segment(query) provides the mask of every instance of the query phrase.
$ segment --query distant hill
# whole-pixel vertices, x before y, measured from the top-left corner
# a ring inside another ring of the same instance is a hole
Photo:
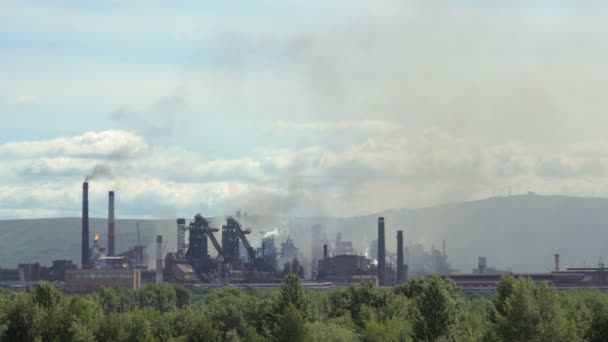
[[[510,267],[515,271],[528,272],[548,271],[553,268],[553,253],[561,253],[562,267],[573,266],[591,266],[597,264],[599,256],[604,256],[608,259],[608,199],[529,195],[518,195],[507,197],[498,197],[477,201],[440,205],[428,208],[395,210],[367,216],[343,218],[289,218],[251,215],[244,224],[254,228],[250,238],[255,247],[263,232],[278,228],[283,232],[277,240],[277,248],[288,233],[292,235],[302,253],[309,254],[313,240],[315,245],[322,244],[325,238],[331,242],[337,232],[342,232],[344,240],[351,240],[359,252],[363,253],[376,236],[376,216],[384,216],[386,220],[387,249],[394,252],[396,231],[404,229],[406,243],[421,242],[428,246],[433,244],[440,249],[442,240],[446,239],[448,259],[455,267],[467,273],[476,266],[477,256],[487,256],[489,267],[505,268]],[[0,221],[0,267],[15,267],[16,263],[38,261],[42,264],[49,264],[52,259],[68,258],[80,263],[80,218],[55,218],[47,219]],[[117,251],[126,250],[137,243],[136,222],[140,222],[143,244],[152,245],[156,234],[162,234],[168,239],[167,250],[175,249],[175,220],[123,220],[117,219]],[[91,222],[91,239],[95,232],[100,233],[102,246],[106,244],[107,220],[93,218]],[[317,223],[322,224],[326,228],[324,234],[312,236],[311,226]],[[216,218],[213,222],[214,227],[221,227],[221,218]],[[149,249],[150,255],[154,259],[154,249]]]

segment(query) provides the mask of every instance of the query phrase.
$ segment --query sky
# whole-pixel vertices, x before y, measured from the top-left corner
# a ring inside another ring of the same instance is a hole
[[[107,191],[116,190],[117,214],[122,217],[176,217],[201,212],[211,217],[241,210],[256,213],[307,216],[349,216],[369,214],[388,209],[413,208],[529,191],[542,194],[608,197],[608,98],[605,94],[608,84],[608,20],[608,5],[598,1],[467,1],[409,0],[397,1],[321,0],[178,1],[5,1],[0,2],[0,219],[79,216],[82,180],[90,176],[92,216],[106,216]]]

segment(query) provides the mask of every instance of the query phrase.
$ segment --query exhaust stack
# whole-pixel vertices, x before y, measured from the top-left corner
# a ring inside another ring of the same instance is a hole
[[[163,239],[162,235],[157,235],[156,243],[157,241],[156,250],[156,283],[158,284],[163,282],[163,272],[162,251]]]
[[[403,231],[399,230],[398,232],[397,230],[397,284],[403,283],[405,279],[404,276],[404,261],[403,238]]]
[[[83,190],[82,197],[83,195],[82,212],[82,238],[81,245],[82,249],[81,254],[81,268],[85,269],[89,268],[89,221],[88,198],[88,182],[83,182]]]
[[[555,254],[554,257],[555,267],[555,271],[560,271],[560,254]]]
[[[109,194],[108,217],[108,256],[115,256],[115,216],[114,195],[114,191],[110,191]]]
[[[377,275],[380,287],[386,285],[385,280],[386,265],[385,264],[385,228],[384,217],[379,217],[378,220],[378,256]]]
[[[325,244],[323,246],[323,260],[327,260],[328,258],[328,246],[329,245]]]

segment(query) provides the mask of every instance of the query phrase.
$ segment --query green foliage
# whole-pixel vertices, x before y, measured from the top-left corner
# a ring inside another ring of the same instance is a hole
[[[444,280],[437,276],[430,277],[418,278],[396,287],[393,291],[397,294],[401,294],[412,300],[415,306],[415,313],[413,321],[413,327],[415,339],[425,341],[435,341],[439,339],[448,340],[456,340],[456,337],[460,334],[464,317],[463,301],[458,292],[456,285],[450,280]]]
[[[487,333],[495,339],[514,341],[573,341],[582,339],[581,333],[585,330],[583,322],[577,322],[573,320],[568,320],[566,315],[562,309],[559,296],[546,282],[538,286],[528,278],[515,279],[511,277],[503,277],[494,303],[495,309],[493,320],[494,330]]]
[[[374,288],[369,282],[324,292],[307,292],[303,290],[298,276],[290,273],[279,290],[242,290],[232,287],[191,291],[182,287],[167,284],[147,286],[138,290],[108,288],[88,297],[64,296],[50,284],[42,283],[27,293],[0,291],[0,341],[46,341],[87,342],[172,341],[176,342],[217,341],[267,342],[274,341],[434,341],[526,341],[533,342],[556,341],[608,341],[608,293],[595,290],[575,290],[558,292],[548,284],[537,285],[530,280],[504,277],[494,295],[464,298],[452,283],[437,277],[419,278],[398,286],[391,291]]]
[[[163,283],[161,284],[153,284],[144,287],[137,291],[137,296],[139,307],[149,307],[157,309],[162,312],[167,312],[173,310],[177,307],[177,297],[175,288],[167,283]]]
[[[37,304],[46,309],[53,308],[57,307],[61,299],[61,292],[57,289],[51,284],[47,282],[41,282],[36,286],[34,287],[33,296],[33,303]]]
[[[300,277],[295,273],[289,273],[285,278],[282,285],[278,302],[278,311],[280,312],[284,309],[290,306],[288,305],[293,305],[296,309],[302,313],[306,312],[308,305],[308,299],[305,294],[301,286]]]
[[[379,322],[371,319],[367,324],[365,332],[365,341],[372,342],[402,342],[411,341],[412,329],[408,321],[396,319],[390,319],[383,322]]]
[[[314,342],[345,342],[358,341],[359,338],[355,331],[334,322],[322,322],[319,321],[307,324],[307,328],[306,329],[308,333],[307,337],[307,341]]]
[[[265,342],[270,340],[266,338],[259,334],[255,328],[251,326],[249,327],[248,327],[242,339],[243,342]]]
[[[176,298],[176,304],[177,308],[183,308],[189,305],[191,301],[191,295],[190,291],[179,285],[174,285],[173,287],[175,292]]]
[[[34,304],[30,295],[24,294],[18,294],[7,306],[6,311],[7,327],[4,336],[4,341],[20,341],[24,342],[41,340],[42,328],[43,311],[39,306]]]
[[[274,330],[273,335],[274,339],[279,342],[302,342],[307,341],[307,334],[308,330],[304,319],[300,311],[294,303],[289,303],[287,307],[283,310],[283,314],[279,318]]]
[[[364,282],[357,285],[352,285],[345,289],[339,289],[333,292],[329,297],[330,307],[329,317],[339,317],[347,313],[361,329],[368,320],[375,315],[374,309],[385,308],[389,302],[387,293],[375,290],[370,282]]]

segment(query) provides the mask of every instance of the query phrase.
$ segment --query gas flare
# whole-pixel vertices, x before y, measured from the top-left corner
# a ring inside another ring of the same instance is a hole
[[[98,241],[99,239],[99,235],[100,234],[96,233],[94,239],[94,241]]]

